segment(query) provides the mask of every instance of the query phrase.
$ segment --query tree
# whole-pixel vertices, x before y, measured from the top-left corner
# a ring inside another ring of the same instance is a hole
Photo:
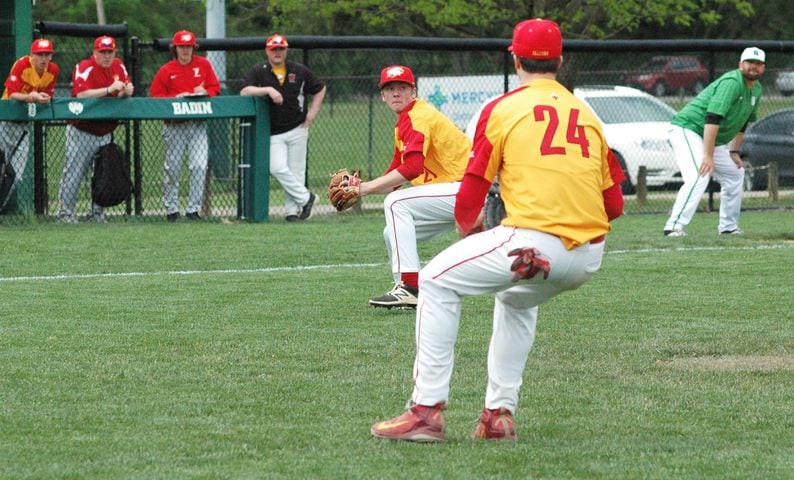
[[[641,37],[650,29],[654,31],[672,31],[691,36],[692,28],[701,26],[704,31],[737,18],[750,18],[754,13],[752,2],[745,0],[576,0],[572,1],[464,0],[417,0],[410,2],[402,0],[340,0],[333,2],[305,0],[270,0],[265,10],[276,29],[335,35],[351,34],[486,37],[509,37],[515,22],[521,18],[543,17],[557,21],[568,38],[587,38],[591,39]],[[255,3],[251,0],[231,1],[241,6]],[[720,30],[712,28],[711,33]]]

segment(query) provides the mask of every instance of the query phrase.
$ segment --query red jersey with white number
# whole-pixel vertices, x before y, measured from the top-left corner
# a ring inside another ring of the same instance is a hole
[[[395,149],[392,163],[387,172],[399,167],[407,154],[413,152],[421,152],[424,157],[423,173],[410,181],[414,185],[460,181],[464,174],[471,146],[469,139],[454,123],[423,99],[417,99],[399,113],[395,129]]]
[[[9,75],[5,83],[5,87],[2,98],[7,99],[14,93],[22,93],[26,94],[34,91],[46,93],[53,97],[55,85],[59,74],[59,67],[54,63],[50,61],[45,70],[40,76],[34,66],[30,56],[26,56],[17,60],[12,67]]]
[[[483,111],[475,134],[472,157],[465,173],[477,175],[491,181],[499,174],[500,189],[507,215],[502,225],[542,231],[560,237],[569,250],[609,232],[610,228],[605,210],[602,192],[613,185],[608,162],[608,147],[598,119],[591,109],[555,80],[539,79],[530,82],[491,102]]]
[[[217,96],[220,92],[220,85],[211,63],[204,57],[194,55],[189,63],[185,65],[180,64],[176,58],[163,65],[158,71],[153,80],[150,90],[151,97],[174,97],[182,93],[193,93],[198,86],[203,86],[209,96]]]
[[[116,79],[126,83],[130,81],[125,67],[119,58],[114,58],[110,68],[100,67],[93,55],[76,65],[73,74],[72,96],[76,97],[80,92],[93,89],[110,87]],[[114,131],[119,122],[114,121],[71,121],[72,125],[81,130],[97,136],[102,136]],[[114,92],[111,96],[118,96],[119,92]]]

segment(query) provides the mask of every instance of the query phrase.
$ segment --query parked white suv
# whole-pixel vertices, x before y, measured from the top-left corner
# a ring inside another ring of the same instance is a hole
[[[639,168],[642,164],[647,168],[646,185],[650,187],[659,187],[667,185],[679,185],[683,182],[668,138],[669,124],[676,111],[660,100],[637,89],[621,86],[584,86],[574,89],[574,94],[589,105],[601,120],[607,141],[619,160],[628,180],[622,184],[623,194],[631,194],[635,192]]]

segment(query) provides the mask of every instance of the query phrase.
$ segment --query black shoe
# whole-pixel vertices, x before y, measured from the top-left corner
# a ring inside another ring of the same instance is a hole
[[[418,301],[418,289],[400,282],[394,285],[392,290],[381,296],[370,299],[369,304],[374,307],[391,309],[395,307],[400,308],[416,308]]]
[[[201,220],[201,218],[198,213],[199,212],[190,212],[185,215],[188,220]]]
[[[300,219],[298,215],[289,215],[285,217],[285,220],[288,222],[295,222],[300,220]]]
[[[180,215],[179,212],[175,212],[173,213],[167,214],[166,218],[168,222],[176,222],[179,218]]]
[[[314,203],[316,199],[316,195],[310,192],[310,197],[307,203],[303,207],[300,216],[300,220],[305,220],[310,217],[312,208]]]

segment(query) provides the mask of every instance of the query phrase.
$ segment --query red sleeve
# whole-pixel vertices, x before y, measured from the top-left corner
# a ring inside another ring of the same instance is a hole
[[[476,221],[479,214],[482,210],[486,196],[492,183],[480,176],[466,172],[456,196],[456,201],[454,213],[455,219],[460,229],[464,236],[470,232]]]
[[[396,168],[399,173],[409,181],[419,176],[424,171],[424,156],[421,152],[413,151],[407,153],[402,159],[402,164],[397,167]]]
[[[167,75],[166,71],[166,67],[165,65],[159,69],[154,78],[150,87],[150,97],[169,97],[167,90],[164,79]]]
[[[50,62],[48,65],[48,70],[53,76],[53,80],[46,88],[46,93],[52,97],[54,96],[55,88],[57,81],[59,76],[60,70],[57,64]]]
[[[610,171],[611,178],[615,184],[619,184],[625,181],[626,179],[625,175],[621,166],[619,162],[611,149],[608,151],[608,155],[607,159]]]
[[[206,69],[206,78],[205,82],[204,87],[210,97],[217,96],[220,92],[221,88],[215,72],[210,61],[205,59]]]
[[[384,175],[395,169],[400,166],[402,157],[400,153],[395,146],[392,160],[391,163],[384,173]]]
[[[8,90],[8,94],[17,93],[21,91],[24,84],[22,77],[22,72],[26,66],[24,65],[23,61],[28,59],[28,57],[24,57],[16,61],[13,65],[5,83],[5,88]]]
[[[605,209],[609,221],[621,216],[623,210],[624,202],[620,185],[626,178],[622,168],[614,153],[610,148],[607,159],[613,184],[613,185],[602,192]]]
[[[616,184],[602,192],[605,210],[609,221],[610,221],[622,215],[624,202],[620,184]]]

